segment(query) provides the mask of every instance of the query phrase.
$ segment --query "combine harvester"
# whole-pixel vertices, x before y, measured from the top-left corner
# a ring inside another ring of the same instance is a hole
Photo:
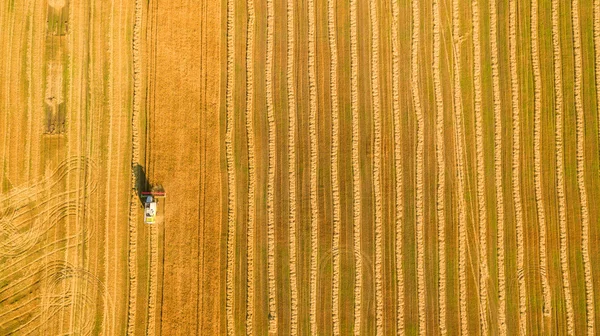
[[[158,199],[166,197],[166,194],[162,188],[153,188],[153,190],[148,192],[141,192],[142,196],[145,197],[144,214],[144,222],[147,224],[154,224],[156,221],[158,206]]]

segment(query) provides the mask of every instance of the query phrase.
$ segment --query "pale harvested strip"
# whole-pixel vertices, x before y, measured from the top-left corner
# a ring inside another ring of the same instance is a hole
[[[332,250],[333,268],[332,291],[332,313],[333,335],[339,335],[339,290],[340,268],[339,244],[340,236],[340,204],[338,174],[339,129],[339,115],[337,85],[337,62],[338,64],[335,10],[336,12],[335,0],[328,0],[328,37],[331,56],[330,67],[331,113],[332,113],[331,154],[331,168],[332,190],[333,212],[333,239]]]
[[[371,26],[371,78],[374,133],[373,180],[374,185],[375,209],[375,262],[376,316],[376,335],[383,335],[383,275],[382,273],[383,253],[382,197],[381,174],[382,157],[381,122],[381,105],[379,83],[379,26],[377,8],[377,4],[375,0],[369,1],[369,7]]]
[[[542,287],[543,303],[543,315],[550,316],[552,312],[550,287],[547,272],[548,268],[546,240],[546,219],[544,202],[543,197],[541,169],[542,164],[541,139],[541,104],[542,82],[540,67],[540,59],[538,45],[539,41],[538,34],[538,0],[532,0],[531,7],[531,49],[534,78],[534,172],[535,194],[539,228],[540,260],[540,271]],[[544,328],[544,323],[541,327]]]
[[[132,121],[131,125],[132,129],[131,177],[129,219],[129,249],[128,260],[129,282],[127,330],[128,335],[134,335],[135,331],[137,287],[137,203],[137,196],[135,188],[136,182],[136,177],[134,167],[139,161],[139,145],[138,126],[140,121],[141,97],[141,87],[142,83],[141,72],[141,48],[140,44],[142,17],[142,0],[135,0],[135,18],[133,30],[133,100]]]
[[[412,0],[412,28],[411,51],[411,90],[416,117],[417,125],[416,177],[416,203],[417,259],[417,284],[418,306],[418,326],[420,335],[425,335],[426,331],[425,279],[424,264],[425,254],[424,250],[425,246],[424,235],[424,221],[423,178],[424,162],[423,158],[424,154],[424,122],[419,87],[418,52],[420,48],[419,38],[420,22],[419,2],[416,0]]]
[[[524,266],[524,261],[525,253],[524,248],[523,225],[523,213],[521,196],[520,161],[520,106],[518,69],[517,60],[517,31],[516,0],[511,0],[509,4],[509,33],[510,67],[513,126],[512,179],[512,194],[514,201],[516,221],[517,251],[517,271],[519,287],[519,317],[520,333],[525,335],[527,331],[527,308],[526,304],[527,296]]]
[[[497,27],[498,15],[495,1],[490,1],[490,36],[493,91],[494,119],[494,156],[497,217],[497,225],[498,229],[497,238],[498,272],[498,299],[499,303],[498,314],[499,335],[503,336],[507,334],[506,315],[507,304],[506,299],[505,256],[505,247],[504,228],[505,222],[504,201],[502,181],[502,121],[501,98],[499,67],[498,60],[499,56],[497,36],[498,32]]]
[[[236,201],[235,192],[236,180],[235,182],[233,143],[234,102],[233,95],[234,90],[235,74],[234,53],[235,39],[234,14],[235,4],[233,0],[227,0],[227,72],[226,95],[226,129],[225,140],[227,168],[227,188],[228,192],[227,209],[228,213],[227,246],[226,283],[226,329],[228,335],[235,335],[233,310],[234,306],[234,278],[235,256],[236,218]]]
[[[405,330],[404,321],[404,281],[402,240],[403,234],[404,207],[402,154],[400,97],[400,72],[399,67],[400,57],[398,36],[399,24],[399,6],[397,0],[392,0],[392,30],[391,34],[392,40],[392,86],[394,134],[394,167],[396,196],[395,203],[395,214],[396,236],[395,247],[396,251],[397,303],[397,333],[403,335]],[[359,165],[358,160],[353,160],[354,164]],[[353,59],[354,61],[355,50],[353,52]],[[355,194],[355,203],[357,198]],[[356,151],[359,151],[357,146]]]
[[[581,208],[581,225],[582,235],[581,240],[583,261],[585,280],[587,327],[587,333],[589,336],[594,335],[595,329],[594,296],[591,261],[590,262],[589,243],[590,228],[589,217],[588,200],[585,182],[585,145],[584,114],[582,80],[583,63],[582,58],[582,49],[579,6],[579,1],[572,0],[572,20],[574,43],[575,77],[574,89],[575,97],[576,118],[577,158],[577,180],[579,192]]]
[[[453,52],[454,64],[454,110],[456,126],[456,153],[458,189],[458,229],[459,251],[459,302],[461,334],[465,335],[469,335],[467,311],[467,229],[466,199],[465,195],[466,191],[465,162],[466,155],[463,145],[464,136],[463,125],[463,111],[460,87],[460,48],[456,47]],[[441,82],[439,71],[439,51],[440,45],[438,45],[435,57],[438,58],[438,66],[434,65],[434,76],[437,71],[438,75],[435,79],[438,93],[438,119],[436,123],[438,128],[438,141],[442,142],[441,146],[443,147],[443,108]],[[459,21],[458,3],[453,0],[453,35],[458,36],[460,28]],[[443,335],[447,332],[445,324],[441,324]],[[437,168],[443,170],[445,165],[442,159],[441,166]],[[442,227],[437,231],[443,231],[444,224],[437,224]],[[440,17],[440,13],[434,12],[434,16]],[[444,194],[438,195],[442,200]],[[443,203],[442,205],[442,216],[443,214]],[[440,270],[443,268],[440,264]],[[437,20],[439,26],[439,18]]]
[[[441,58],[440,54],[441,44],[440,31],[441,19],[440,6],[439,1],[434,0],[432,8],[433,12],[433,67],[434,93],[436,104],[436,158],[437,182],[436,187],[437,191],[436,200],[438,246],[439,270],[438,288],[439,306],[439,315],[440,333],[443,335],[447,334],[446,319],[446,261],[445,246],[446,242],[445,235],[445,168],[444,112],[444,108],[440,66]],[[464,227],[464,222],[459,222],[459,233]],[[462,157],[462,153],[458,153],[459,157],[457,161],[461,163]],[[463,169],[459,163],[459,171]],[[461,197],[465,194],[459,191]],[[459,270],[462,276],[464,270]],[[465,203],[459,203],[461,206]]]
[[[474,90],[475,129],[476,141],[477,183],[477,195],[479,230],[479,274],[480,322],[481,333],[486,336],[489,332],[488,308],[488,287],[489,273],[487,255],[487,230],[488,224],[485,182],[485,169],[483,135],[482,94],[482,86],[481,67],[482,63],[481,54],[480,25],[480,13],[478,1],[472,1],[472,15],[474,66],[473,72]],[[454,21],[458,22],[458,1],[454,0]],[[455,75],[455,86],[460,85],[460,77]],[[456,39],[460,33],[459,29],[455,26],[454,35]],[[455,64],[459,64],[460,56],[455,60]],[[457,46],[456,52],[460,54],[460,47]],[[459,93],[455,99],[460,99]],[[462,128],[462,125],[457,125],[457,128]]]
[[[295,92],[294,59],[294,0],[287,0],[287,84],[288,102],[289,124],[288,134],[289,176],[289,213],[290,265],[291,317],[290,334],[294,336],[298,334],[298,296],[297,271],[296,240],[296,218],[297,214],[296,185],[296,155],[295,140],[297,112]]]
[[[318,214],[317,183],[318,141],[316,129],[317,107],[317,85],[315,57],[316,53],[315,24],[315,5],[314,0],[308,0],[308,48],[309,92],[309,109],[310,107],[309,120],[310,154],[310,206],[311,210],[310,225],[311,233],[310,284],[310,334],[317,334],[317,271],[318,249]]]
[[[254,41],[255,17],[254,0],[247,0],[247,30],[246,55],[246,129],[248,144],[248,206],[247,239],[247,291],[246,314],[246,331],[247,335],[253,335],[254,294],[255,290],[254,279],[254,259],[255,229],[255,200],[256,178],[255,142],[254,133],[254,107],[253,103],[254,95]]]
[[[355,299],[354,310],[354,334],[357,336],[361,334],[361,318],[362,300],[361,295],[363,278],[362,280],[361,227],[361,208],[362,204],[361,197],[360,157],[359,148],[359,118],[358,85],[358,42],[357,19],[357,0],[350,0],[350,42],[351,64],[351,98],[352,120],[352,155],[353,193],[353,227],[354,255],[356,271],[355,276],[354,299]]]
[[[560,259],[567,323],[567,332],[570,336],[574,334],[574,313],[570,285],[570,281],[568,255],[568,234],[566,213],[567,209],[565,190],[564,143],[563,135],[564,119],[563,84],[562,75],[562,53],[560,41],[560,23],[559,0],[552,0],[552,32],[554,63],[555,114],[556,118],[555,142],[556,142],[556,163],[558,206],[560,234]]]
[[[150,271],[149,280],[148,303],[148,309],[147,322],[146,335],[156,335],[156,305],[157,299],[156,295],[158,288],[158,247],[158,230],[156,225],[150,225],[149,229],[150,231],[150,239],[149,243],[150,253]]]

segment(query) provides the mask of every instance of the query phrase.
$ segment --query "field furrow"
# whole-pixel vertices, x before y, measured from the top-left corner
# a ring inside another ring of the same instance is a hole
[[[583,83],[582,77],[583,75],[582,46],[580,20],[580,8],[579,1],[572,1],[572,20],[574,44],[574,53],[575,71],[574,86],[576,117],[576,125],[577,179],[581,208],[581,243],[582,247],[581,251],[583,260],[585,285],[587,333],[590,336],[595,334],[594,292],[592,276],[592,267],[590,259],[590,224],[585,172],[585,139],[584,122]]]

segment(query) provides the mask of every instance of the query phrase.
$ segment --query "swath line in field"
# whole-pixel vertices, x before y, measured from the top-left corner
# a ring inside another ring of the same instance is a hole
[[[477,179],[477,197],[479,229],[479,288],[480,310],[480,330],[483,335],[489,334],[488,305],[488,286],[489,274],[487,250],[487,230],[488,224],[485,182],[485,169],[483,135],[482,90],[481,65],[482,65],[481,54],[480,27],[480,14],[478,1],[472,1],[473,49],[474,58],[473,67],[474,97],[475,122]],[[454,16],[454,22],[459,21],[458,2],[453,0]],[[460,77],[455,74],[455,86],[460,86]],[[456,25],[454,31],[454,37],[459,36],[460,32]],[[460,56],[455,56],[455,63],[460,64]],[[455,47],[455,53],[460,54],[460,46]],[[456,99],[460,99],[460,94],[458,94]],[[456,127],[462,128],[462,124]]]
[[[246,315],[246,331],[247,335],[253,335],[254,295],[254,264],[255,226],[255,206],[256,170],[254,128],[254,100],[254,40],[255,18],[254,0],[247,0],[247,7],[248,16],[247,27],[246,56],[246,126],[248,153],[248,198],[247,249],[247,292]]]
[[[461,94],[460,89],[460,73],[461,69],[460,58],[460,48],[453,48],[453,59],[455,64],[453,74],[454,111],[456,126],[456,153],[458,188],[458,228],[459,250],[459,304],[461,333],[465,335],[469,335],[467,312],[467,231],[465,185],[465,150],[463,146],[464,135],[463,126],[463,111]],[[442,114],[438,110],[438,119],[436,123],[438,130],[438,140],[441,144],[441,151],[443,151],[443,107],[441,81],[439,73],[439,52],[440,46],[438,41],[436,58],[438,59],[436,84],[438,93],[438,108]],[[453,43],[456,43],[455,37],[460,34],[458,3],[454,0],[453,5],[452,27]],[[439,26],[439,4],[438,6],[436,15]],[[446,332],[444,323],[442,333]],[[442,166],[437,169],[444,169],[442,160]],[[438,28],[438,38],[439,40],[439,27]],[[442,228],[443,231],[443,224],[439,224]],[[442,216],[443,214],[443,203],[442,205]],[[437,197],[443,197],[443,192],[442,195]]]
[[[318,205],[317,194],[318,182],[317,178],[318,146],[318,141],[316,129],[317,99],[317,90],[315,57],[316,53],[315,24],[315,7],[314,0],[308,0],[308,65],[309,87],[309,127],[310,149],[310,201],[311,215],[310,219],[311,241],[310,274],[310,334],[317,334],[317,271],[318,249]]]
[[[392,63],[392,87],[394,130],[394,159],[395,181],[396,198],[395,199],[395,215],[396,237],[395,246],[396,254],[397,298],[397,332],[403,335],[405,331],[404,316],[404,291],[403,250],[402,244],[404,215],[403,182],[402,151],[401,129],[400,92],[400,56],[398,36],[399,24],[399,6],[397,1],[392,0],[392,54],[393,58]],[[358,152],[358,143],[356,149]],[[358,161],[355,162],[358,166]]]
[[[552,312],[550,287],[547,272],[548,268],[546,240],[546,220],[542,186],[542,172],[541,168],[542,162],[541,139],[541,103],[542,81],[540,67],[540,59],[538,45],[539,41],[538,34],[538,0],[532,0],[531,5],[531,48],[534,85],[534,176],[536,207],[538,216],[540,253],[539,259],[543,299],[543,312],[544,316],[550,316]],[[542,323],[542,330],[546,324]]]
[[[517,58],[517,26],[516,0],[510,0],[509,5],[509,29],[510,69],[512,108],[513,123],[512,127],[513,133],[512,168],[512,194],[514,201],[516,221],[517,251],[517,269],[519,293],[519,317],[520,333],[526,336],[527,330],[527,295],[524,264],[525,251],[524,251],[523,222],[523,214],[521,194],[520,157],[520,106],[518,69]]]
[[[129,252],[128,256],[129,276],[129,293],[127,325],[127,331],[128,335],[135,335],[136,308],[137,288],[137,210],[136,201],[137,197],[135,189],[136,179],[134,168],[139,161],[139,137],[138,130],[141,101],[141,55],[140,45],[142,17],[142,4],[141,0],[135,0],[135,18],[133,30],[133,92],[132,129],[131,177],[129,219]]]
[[[441,18],[439,1],[434,0],[432,5],[433,17],[433,72],[436,119],[435,125],[436,131],[435,135],[436,147],[436,171],[437,175],[436,188],[436,209],[437,219],[438,263],[439,270],[438,287],[439,321],[440,334],[444,335],[447,333],[446,322],[446,273],[445,232],[445,179],[444,112],[444,108],[440,64],[441,58],[440,53],[441,45],[440,30]],[[462,232],[461,227],[464,231],[464,222],[459,219],[459,232]],[[460,219],[464,219],[464,208],[460,208],[459,213],[463,214]],[[458,153],[458,162],[461,162],[462,153]],[[465,270],[460,268],[459,271],[461,278]],[[465,192],[459,192],[460,198]],[[459,165],[459,172],[462,168],[461,163]],[[463,249],[461,246],[460,250],[462,254]],[[458,237],[462,237],[460,233]]]
[[[562,53],[560,41],[560,23],[559,0],[552,0],[552,32],[554,63],[554,77],[556,125],[555,130],[557,177],[556,185],[557,189],[560,239],[560,259],[563,287],[563,292],[566,308],[567,332],[570,336],[574,334],[574,315],[570,284],[569,266],[568,257],[568,234],[566,214],[567,207],[566,203],[565,186],[564,149],[564,136],[563,131],[564,125],[564,112],[562,70]]]
[[[417,265],[417,283],[418,305],[418,323],[419,335],[426,335],[426,329],[425,280],[424,261],[425,257],[424,226],[423,174],[424,166],[424,122],[419,89],[419,85],[418,52],[420,48],[419,34],[420,28],[420,19],[419,2],[416,0],[412,0],[412,27],[411,50],[411,90],[417,123],[417,139],[416,162],[416,211]]]
[[[287,0],[287,84],[288,104],[289,126],[288,133],[289,175],[289,237],[290,269],[291,311],[290,332],[292,336],[298,335],[298,298],[296,240],[296,228],[297,206],[296,187],[297,183],[296,170],[296,148],[295,139],[297,111],[295,91],[294,60],[295,43],[294,36],[294,0]]]
[[[339,290],[340,268],[340,253],[339,249],[340,239],[340,204],[338,174],[339,129],[339,110],[337,86],[337,68],[338,64],[335,10],[335,0],[328,0],[328,35],[331,58],[330,63],[330,79],[332,124],[331,142],[332,140],[331,151],[332,199],[333,203],[333,241],[332,248],[333,270],[332,293],[332,311],[333,335],[339,335],[340,331],[339,320]]]
[[[268,333],[277,333],[276,285],[275,268],[275,214],[274,209],[275,165],[276,164],[275,157],[276,144],[275,142],[276,130],[273,97],[273,90],[274,26],[275,22],[273,0],[267,0],[267,14],[266,69],[265,73],[266,79],[265,89],[266,93],[267,116],[268,124],[268,164],[267,173],[268,177],[267,186],[267,230],[268,260],[267,264],[268,272],[268,298],[269,322]]]
[[[383,258],[383,235],[382,212],[382,202],[381,169],[382,162],[381,117],[381,107],[379,83],[379,25],[377,9],[377,4],[375,0],[369,1],[369,7],[371,27],[371,78],[374,131],[374,138],[373,175],[375,203],[375,262],[376,316],[376,335],[383,335],[383,315],[384,311],[383,302],[383,276],[382,272]]]
[[[227,72],[226,95],[226,129],[225,140],[227,172],[227,183],[228,197],[227,204],[228,218],[227,241],[226,289],[226,329],[228,335],[235,335],[233,310],[234,306],[234,278],[235,256],[236,216],[236,201],[235,188],[236,182],[235,175],[233,145],[234,102],[235,66],[235,39],[234,32],[235,4],[233,0],[227,0]]]
[[[502,120],[501,97],[499,67],[499,56],[497,36],[498,32],[497,25],[498,17],[496,5],[495,1],[489,1],[490,15],[490,40],[491,50],[492,86],[494,113],[494,157],[496,200],[497,226],[498,227],[497,238],[498,276],[498,299],[499,303],[498,314],[498,319],[499,335],[504,336],[507,334],[506,318],[506,308],[507,310],[506,295],[505,260],[505,239],[504,234],[505,216],[503,191],[502,160]]]
[[[590,336],[594,335],[595,329],[594,295],[592,271],[589,249],[589,240],[590,230],[588,200],[585,182],[585,130],[584,121],[585,115],[584,111],[582,81],[583,71],[582,50],[581,33],[579,13],[580,10],[579,1],[572,0],[572,21],[574,44],[574,49],[575,81],[574,85],[576,116],[577,168],[577,181],[581,205],[581,241],[585,283],[586,303],[587,325],[587,334]]]

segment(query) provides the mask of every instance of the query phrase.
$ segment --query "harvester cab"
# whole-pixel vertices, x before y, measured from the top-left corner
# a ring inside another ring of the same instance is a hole
[[[144,222],[147,224],[155,224],[157,215],[158,208],[157,204],[159,198],[165,198],[166,195],[164,191],[151,191],[149,192],[142,192],[142,196],[145,197],[144,206]]]

